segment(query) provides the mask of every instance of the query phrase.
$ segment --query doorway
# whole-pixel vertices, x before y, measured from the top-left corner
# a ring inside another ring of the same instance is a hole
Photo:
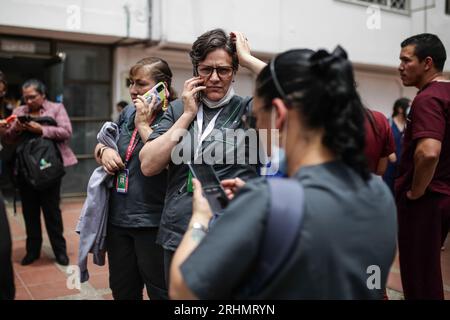
[[[73,133],[70,145],[79,160],[77,165],[67,168],[62,184],[62,195],[66,197],[84,195],[90,175],[97,165],[93,155],[93,151],[97,141],[96,137],[99,130],[105,121],[110,121],[112,109],[111,100],[111,90],[112,66],[111,59],[112,48],[107,45],[92,44],[36,39],[14,39],[8,38],[6,47],[3,42],[4,37],[0,36],[0,70],[6,75],[8,82],[8,94],[18,100],[21,100],[21,85],[30,78],[37,78],[44,82],[47,88],[47,97],[50,101],[63,102],[72,123]],[[33,51],[35,52],[17,52],[17,50]],[[8,174],[12,177],[12,171]],[[10,188],[13,183],[9,183]]]

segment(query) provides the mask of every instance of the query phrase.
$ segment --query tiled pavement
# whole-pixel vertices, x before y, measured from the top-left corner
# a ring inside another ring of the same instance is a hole
[[[88,264],[90,275],[89,282],[81,284],[80,290],[68,288],[73,287],[71,275],[73,271],[56,263],[45,230],[43,248],[41,255],[41,259],[28,266],[21,266],[20,262],[25,254],[25,230],[20,206],[18,206],[18,214],[14,217],[11,203],[7,204],[8,214],[13,240],[13,264],[15,273],[16,295],[16,300],[30,300],[57,299],[72,300],[91,299],[110,300],[112,297],[108,282],[108,269],[107,265],[100,267],[93,264],[90,255]],[[78,249],[78,236],[74,231],[84,199],[63,199],[62,208],[64,224],[64,235],[66,239],[70,264],[76,265]],[[398,259],[396,259],[392,267],[388,282],[388,296],[394,300],[403,298],[399,271]],[[447,243],[447,250],[442,252],[442,266],[446,299],[450,301],[450,234]],[[144,299],[148,298],[144,289]],[[42,222],[43,231],[46,227]]]
[[[16,300],[42,300],[46,299],[81,300],[87,299],[96,300],[111,300],[112,296],[108,281],[108,265],[101,267],[94,265],[90,255],[88,266],[90,274],[90,278],[88,282],[81,284],[80,291],[75,287],[76,283],[71,276],[74,272],[70,265],[76,265],[77,264],[78,244],[79,237],[74,231],[84,199],[65,199],[62,203],[62,209],[64,225],[64,233],[67,243],[68,255],[71,263],[68,267],[61,266],[55,262],[53,253],[45,230],[45,226],[42,219],[42,225],[44,236],[43,246],[40,259],[29,266],[21,266],[20,262],[25,254],[25,242],[26,236],[21,207],[18,205],[16,217],[13,215],[12,204],[7,204],[8,215],[13,241],[13,265],[15,273],[16,296]],[[144,299],[148,298],[144,289]]]

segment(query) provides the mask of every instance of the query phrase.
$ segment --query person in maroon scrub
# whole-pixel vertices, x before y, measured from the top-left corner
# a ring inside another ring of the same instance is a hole
[[[446,59],[446,50],[439,38],[431,34],[421,34],[406,39],[401,45],[399,72],[404,85],[417,87],[419,91],[413,102],[407,121],[404,137],[404,144],[398,175],[395,186],[399,228],[398,238],[401,275],[405,299],[444,299],[440,259],[442,235],[450,223],[450,82],[445,79],[442,73]]]
[[[373,110],[365,109],[366,113],[365,125],[366,137],[366,142],[365,153],[370,171],[375,174],[381,176],[384,174],[388,166],[389,158],[394,157],[395,159],[395,144],[393,134],[387,118],[381,113]]]

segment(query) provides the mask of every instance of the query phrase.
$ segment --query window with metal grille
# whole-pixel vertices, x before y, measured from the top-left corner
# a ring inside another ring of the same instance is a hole
[[[410,12],[410,0],[337,0],[340,1],[352,3],[363,5],[371,4],[380,6],[381,9],[391,11],[407,14],[411,13]],[[450,1],[450,0],[446,0],[448,5]]]

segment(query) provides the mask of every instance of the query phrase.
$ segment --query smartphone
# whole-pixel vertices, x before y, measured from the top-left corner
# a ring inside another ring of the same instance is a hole
[[[164,82],[160,82],[157,84],[142,96],[146,99],[147,103],[151,102],[153,96],[157,97],[156,98],[156,102],[153,109],[157,109],[161,107],[166,98],[166,93],[165,95],[166,90],[166,86],[165,86]]]
[[[203,97],[203,93],[204,92],[201,91],[197,92],[195,97],[197,101],[197,102],[201,101],[201,100]],[[194,66],[193,71],[193,75],[194,77],[198,77],[199,76],[198,72],[197,67]]]
[[[24,115],[22,116],[18,116],[17,119],[22,123],[24,123],[32,121],[32,117],[28,115]]]
[[[14,122],[17,118],[17,115],[13,114],[14,115],[11,115],[5,119],[6,123],[10,124],[10,123]]]
[[[188,165],[190,170],[195,178],[199,180],[202,185],[203,193],[211,207],[212,211],[216,213],[221,211],[228,205],[229,201],[217,175],[214,170],[213,166],[205,164],[193,164],[189,163]]]

